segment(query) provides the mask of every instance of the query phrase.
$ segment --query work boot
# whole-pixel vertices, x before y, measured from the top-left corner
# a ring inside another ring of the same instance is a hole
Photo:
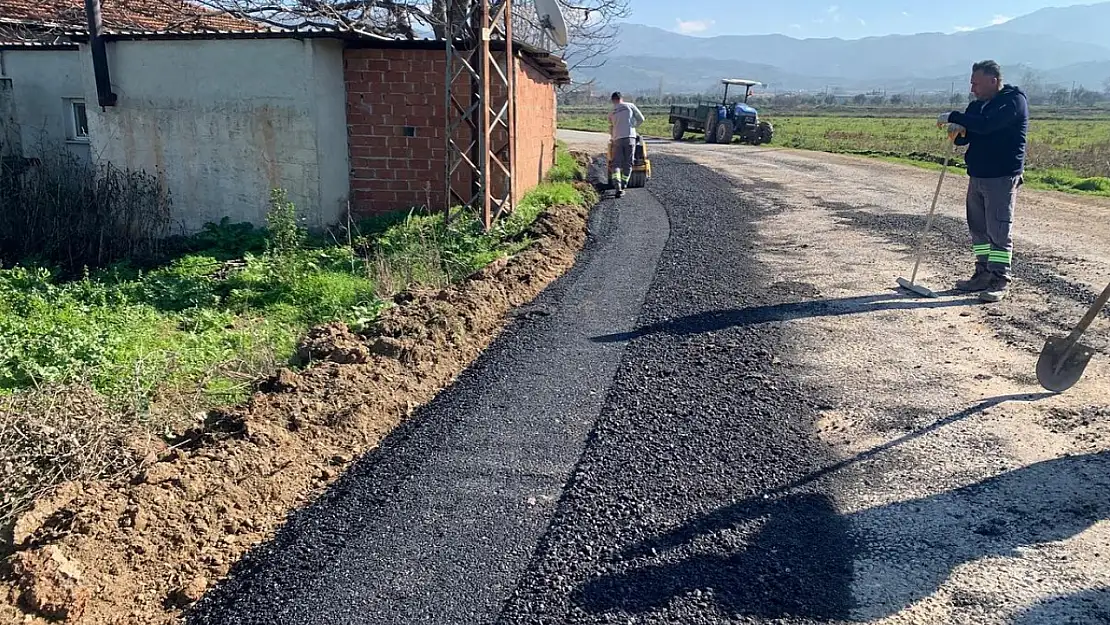
[[[960,280],[955,283],[955,288],[960,291],[968,292],[977,291],[982,291],[990,286],[992,275],[988,272],[984,270],[977,270],[971,278],[967,280]]]
[[[979,299],[984,302],[993,303],[1000,302],[1007,296],[1009,288],[1009,280],[993,276],[988,285],[980,294]]]

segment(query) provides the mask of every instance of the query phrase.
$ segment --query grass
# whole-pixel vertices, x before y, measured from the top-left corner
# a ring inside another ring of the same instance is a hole
[[[226,222],[210,224],[198,234],[171,242],[173,257],[146,267],[123,262],[75,276],[30,263],[0,270],[0,484],[0,530],[28,506],[35,496],[64,481],[105,477],[133,465],[129,441],[159,438],[170,440],[208,408],[243,401],[257,381],[291,360],[299,339],[315,324],[342,320],[357,330],[373,321],[399,291],[415,286],[444,287],[469,275],[493,261],[529,246],[526,230],[546,208],[564,204],[583,205],[589,201],[574,183],[585,175],[563,145],[546,181],[527,193],[512,212],[487,233],[475,215],[464,214],[446,223],[442,215],[402,212],[362,220],[339,236],[310,235],[298,225],[297,209],[278,191],[273,196],[267,228]],[[0,531],[0,555],[6,548]]]
[[[363,220],[353,230],[348,242],[309,236],[296,222],[295,208],[278,193],[272,200],[270,228],[256,228],[246,224],[210,224],[203,232],[176,243],[187,252],[158,266],[143,269],[124,262],[71,279],[44,266],[21,266],[0,270],[0,394],[38,387],[84,381],[108,399],[129,401],[143,407],[167,391],[197,390],[214,404],[242,400],[254,381],[291,357],[297,340],[313,325],[338,320],[357,327],[372,321],[396,292],[414,285],[445,286],[528,244],[520,236],[544,209],[553,205],[583,203],[582,194],[569,182],[579,177],[577,162],[563,149],[546,182],[527,193],[514,212],[486,233],[477,218],[468,215],[446,224],[441,215],[399,213]]]
[[[766,119],[776,127],[773,145],[799,149],[879,157],[908,163],[929,165],[942,163],[946,148],[941,133],[932,125],[933,118],[821,116],[767,115]],[[1028,169],[1026,180],[1030,187],[1091,195],[1110,196],[1110,119],[1036,119],[1036,111],[1030,125]],[[562,114],[559,121],[560,128],[606,132],[607,124],[604,112],[586,113]],[[648,114],[642,129],[644,134],[670,137],[670,128],[666,114]],[[686,140],[701,141],[701,135],[687,134]],[[963,161],[958,158],[953,162],[960,167]]]

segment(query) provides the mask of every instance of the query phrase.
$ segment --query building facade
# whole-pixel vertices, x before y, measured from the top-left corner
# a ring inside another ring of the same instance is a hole
[[[122,28],[109,24],[105,34],[108,82],[116,98],[114,105],[99,107],[93,55],[84,32],[73,29],[44,41],[0,40],[0,110],[21,139],[21,155],[31,158],[45,149],[68,149],[91,161],[157,174],[172,200],[175,232],[191,232],[221,218],[264,224],[271,189],[283,188],[312,227],[343,222],[349,209],[356,216],[422,207],[441,210],[446,204],[446,55],[444,42],[384,40],[331,31],[302,32],[253,28],[211,30],[228,24],[181,30],[136,30],[125,25],[158,26],[146,15],[131,20],[115,15]],[[562,60],[522,45],[516,54],[515,194],[518,198],[541,180],[554,159],[556,87],[570,79]]]

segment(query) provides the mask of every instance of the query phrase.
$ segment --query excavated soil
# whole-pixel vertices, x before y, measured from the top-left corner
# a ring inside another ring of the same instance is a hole
[[[353,459],[372,448],[418,406],[430,400],[472,362],[500,332],[504,314],[528,302],[572,265],[586,238],[587,207],[556,207],[541,216],[527,234],[535,243],[519,255],[493,263],[462,283],[443,290],[401,293],[375,326],[359,336],[340,323],[314,329],[299,348],[297,358],[309,364],[302,371],[283,370],[264,383],[243,407],[210,416],[203,426],[152,452],[141,471],[119,482],[67,483],[18,519],[12,531],[16,551],[3,561],[4,588],[0,588],[0,623],[46,623],[48,618],[69,623],[175,623],[182,608],[198,600],[247,549],[272,536],[289,511],[305,504],[333,481]]]

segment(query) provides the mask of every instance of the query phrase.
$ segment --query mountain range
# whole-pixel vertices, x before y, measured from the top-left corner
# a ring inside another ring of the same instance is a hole
[[[775,90],[824,90],[828,87],[842,92],[965,89],[971,62],[991,58],[1002,64],[1008,80],[1018,82],[1029,71],[1037,72],[1044,83],[1070,86],[1074,83],[1098,91],[1110,77],[1110,1],[1095,4],[1043,9],[1009,21],[968,32],[881,36],[850,40],[836,38],[800,39],[780,34],[692,37],[653,27],[628,23],[621,24],[615,45],[599,68],[577,67],[578,79],[594,79],[599,88],[651,93],[661,88],[669,93],[691,93],[713,88],[722,77],[740,77],[758,80]]]

